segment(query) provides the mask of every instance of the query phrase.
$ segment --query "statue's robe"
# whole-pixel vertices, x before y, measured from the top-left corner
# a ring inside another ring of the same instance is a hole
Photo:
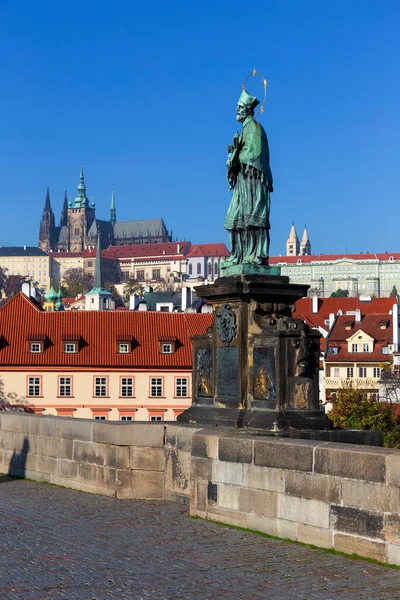
[[[272,188],[272,175],[269,163],[269,150],[267,136],[262,126],[252,116],[248,116],[243,123],[243,130],[238,140],[236,157],[232,160],[236,161],[237,175],[231,203],[225,221],[225,228],[231,233],[232,253],[228,263],[235,264],[245,263],[262,264],[268,264],[269,242],[269,234],[270,192]]]

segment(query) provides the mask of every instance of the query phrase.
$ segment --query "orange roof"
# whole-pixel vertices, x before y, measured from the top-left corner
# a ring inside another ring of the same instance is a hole
[[[190,248],[190,242],[185,241],[181,242],[173,242],[150,244],[137,244],[116,246],[112,246],[107,250],[117,258],[150,257],[175,256],[184,256]]]
[[[383,362],[388,359],[388,355],[383,354],[382,348],[393,342],[393,323],[391,315],[386,313],[382,314],[369,314],[362,317],[361,321],[357,322],[353,315],[338,316],[328,338],[328,344],[326,361],[330,362],[350,361],[353,362]],[[374,352],[348,352],[348,344],[346,340],[359,331],[363,331],[374,340]],[[380,329],[380,323],[387,323],[387,329]],[[332,346],[338,349],[336,355],[331,352]],[[352,329],[345,329],[346,325],[350,324]]]
[[[390,253],[385,253],[377,253],[341,254],[328,254],[297,256],[284,256],[270,257],[269,260],[270,264],[289,263],[296,263],[300,260],[305,263],[324,261],[333,261],[346,259],[358,261],[389,261],[390,256],[395,260],[400,260],[400,253],[396,252]]]
[[[225,244],[223,243],[216,243],[212,244],[200,244],[192,245],[187,255],[189,257],[207,256],[214,257],[219,256],[226,257],[230,254]]]
[[[75,367],[164,368],[192,368],[192,351],[191,336],[205,333],[212,323],[212,314],[121,311],[79,311],[49,312],[43,311],[23,294],[19,293],[0,309],[0,335],[5,342],[0,350],[0,360],[2,365],[11,367],[15,366],[44,367],[57,366],[71,368]],[[81,335],[80,351],[75,354],[62,353],[62,339],[69,335]],[[159,354],[158,341],[163,336],[176,337],[178,341],[174,354]],[[44,353],[28,353],[28,336],[37,335],[46,336]],[[128,339],[135,338],[132,352],[125,354],[117,354],[117,339],[121,337]],[[15,323],[19,324],[17,329]]]

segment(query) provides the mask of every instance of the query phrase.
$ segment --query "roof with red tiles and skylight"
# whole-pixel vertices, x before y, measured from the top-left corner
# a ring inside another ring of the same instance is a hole
[[[211,244],[193,244],[190,249],[187,255],[188,258],[199,257],[212,257],[214,258],[220,256],[225,258],[229,256],[230,254],[225,244],[223,243],[215,243]]]

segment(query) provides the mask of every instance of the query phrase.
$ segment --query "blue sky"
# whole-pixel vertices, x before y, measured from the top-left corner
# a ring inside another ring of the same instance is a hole
[[[269,79],[265,113],[260,119],[268,134],[275,188],[272,198],[271,254],[281,254],[293,220],[300,236],[306,222],[315,252],[399,251],[400,63],[400,2],[396,0],[303,0],[266,0],[252,4],[234,1],[139,2],[132,0],[71,0],[63,3],[46,0],[0,0],[0,192],[1,196],[0,245],[37,244],[38,228],[47,185],[58,221],[65,188],[74,199],[81,162],[84,166],[88,197],[95,200],[98,218],[108,218],[112,185],[115,189],[118,220],[162,217],[173,234],[196,243],[229,241],[223,225],[230,198],[225,177],[226,149],[238,127],[234,116],[242,80],[255,67]],[[252,81],[248,91],[258,94],[262,91],[258,81]]]

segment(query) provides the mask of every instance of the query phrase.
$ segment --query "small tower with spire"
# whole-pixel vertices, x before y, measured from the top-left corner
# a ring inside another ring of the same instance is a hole
[[[104,287],[103,264],[101,245],[100,232],[98,232],[94,278],[94,288],[85,295],[85,310],[115,310],[115,303],[112,294]]]
[[[55,219],[53,211],[51,207],[49,187],[47,189],[45,203],[40,224],[39,241],[39,248],[47,252],[51,250],[54,235],[55,227]]]
[[[68,204],[68,248],[65,250],[72,252],[82,252],[85,248],[87,234],[95,218],[95,208],[90,206],[87,196],[83,170],[81,166],[79,185],[78,183],[77,195],[71,207]]]
[[[286,244],[286,255],[289,256],[295,256],[299,255],[300,249],[300,245],[298,237],[296,231],[295,226],[293,221],[292,226]]]
[[[67,191],[65,191],[63,205],[60,218],[60,227],[66,226],[68,222],[68,202]]]
[[[110,221],[113,227],[114,227],[117,221],[116,211],[115,200],[114,188],[112,188],[111,204],[110,213]]]
[[[302,238],[300,245],[300,254],[304,256],[305,255],[311,255],[311,243],[308,234],[307,229],[305,224],[303,235]]]

